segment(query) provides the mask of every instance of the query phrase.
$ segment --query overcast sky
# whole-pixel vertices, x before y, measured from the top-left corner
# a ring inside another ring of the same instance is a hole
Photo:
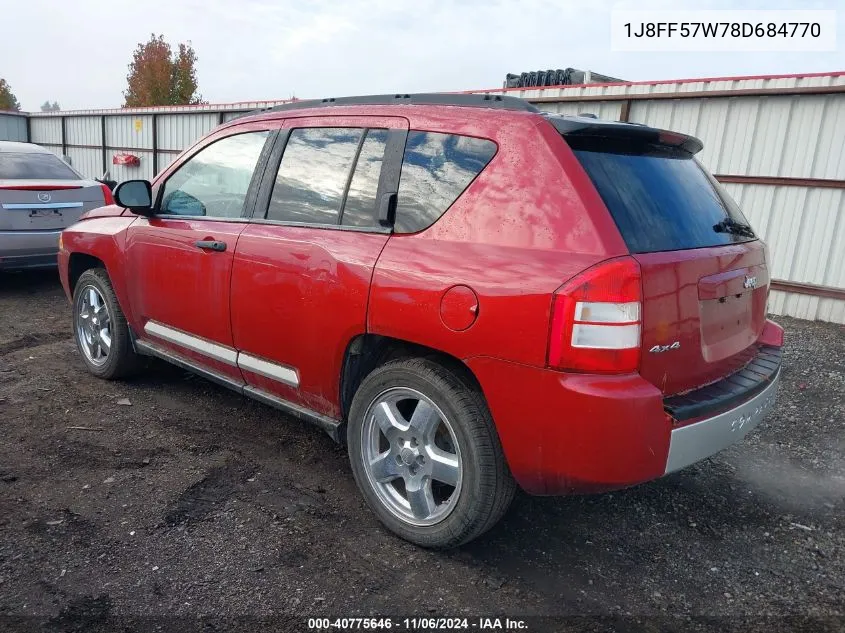
[[[58,101],[64,110],[122,106],[128,65],[137,42],[148,40],[150,33],[163,33],[171,45],[190,40],[197,52],[200,93],[210,102],[334,96],[388,92],[453,91],[501,86],[505,73],[570,67],[588,69],[629,80],[644,80],[733,75],[845,71],[845,0],[762,1],[654,0],[501,1],[485,0],[403,2],[399,0],[324,0],[317,2],[290,2],[283,0],[134,0],[75,0],[68,2],[41,0],[0,0],[3,33],[0,39],[0,75],[10,83],[24,110],[37,110],[46,99]],[[830,53],[623,53],[610,51],[609,21],[611,7],[634,9],[684,8],[697,9],[780,9],[799,8],[838,9],[838,51]]]

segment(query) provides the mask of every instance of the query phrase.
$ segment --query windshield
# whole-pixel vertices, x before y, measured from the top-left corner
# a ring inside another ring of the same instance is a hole
[[[636,147],[611,147],[594,139],[584,143],[568,138],[568,142],[598,191],[632,253],[642,253],[718,246],[757,239],[745,218],[733,200],[688,152],[653,145]]]
[[[0,152],[0,180],[16,180],[20,179],[37,180],[78,180],[79,176],[55,155],[50,153],[23,152],[19,153],[9,152]]]

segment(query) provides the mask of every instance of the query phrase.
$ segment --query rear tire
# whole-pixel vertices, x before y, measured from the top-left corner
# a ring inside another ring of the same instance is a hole
[[[351,465],[357,483],[367,503],[386,527],[404,539],[423,547],[448,548],[466,543],[490,529],[506,511],[514,495],[516,486],[507,466],[493,421],[482,394],[459,375],[431,358],[407,358],[389,361],[364,378],[353,399],[348,419],[347,438]]]
[[[93,268],[82,273],[74,289],[73,304],[73,332],[76,345],[89,372],[100,378],[110,380],[128,377],[139,369],[142,363],[141,358],[134,352],[127,322],[118,302],[107,272],[101,268]]]

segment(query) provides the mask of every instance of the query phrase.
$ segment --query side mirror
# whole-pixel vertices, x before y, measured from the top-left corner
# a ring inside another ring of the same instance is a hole
[[[150,182],[145,180],[129,180],[118,184],[113,193],[116,204],[130,210],[136,214],[149,217],[153,214],[152,201],[152,190]]]

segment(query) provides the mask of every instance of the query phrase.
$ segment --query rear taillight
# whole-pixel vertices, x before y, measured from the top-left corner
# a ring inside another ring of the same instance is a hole
[[[604,262],[576,276],[556,291],[553,300],[548,362],[549,366],[559,370],[608,373],[629,373],[637,370],[640,360],[642,298],[640,265],[630,256]]]
[[[115,203],[113,195],[111,189],[105,184],[100,184],[103,192],[104,201],[104,205],[112,205]]]

